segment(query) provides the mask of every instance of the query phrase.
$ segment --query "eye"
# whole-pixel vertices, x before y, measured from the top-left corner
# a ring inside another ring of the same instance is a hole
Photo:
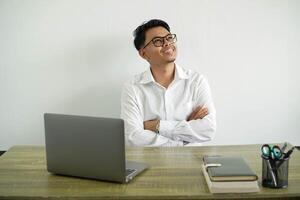
[[[167,41],[171,42],[169,41],[173,41],[174,38],[173,35],[169,35],[166,37]]]
[[[161,38],[157,38],[153,40],[154,45],[157,46],[162,46],[163,42],[163,39]]]

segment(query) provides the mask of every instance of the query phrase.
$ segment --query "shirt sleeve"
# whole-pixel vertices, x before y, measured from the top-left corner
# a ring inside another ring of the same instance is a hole
[[[142,113],[138,104],[137,100],[134,86],[130,83],[126,83],[123,88],[122,92],[121,101],[121,117],[124,121],[125,129],[125,135],[126,145],[135,146],[183,146],[183,142],[179,140],[174,140],[156,133],[148,130],[144,130],[143,120]]]
[[[213,138],[216,130],[216,111],[213,103],[209,85],[206,79],[203,76],[198,79],[200,80],[195,80],[195,83],[192,89],[194,90],[193,95],[194,93],[194,107],[201,106],[207,107],[209,112],[204,118],[195,120],[188,121],[184,120],[180,121],[169,121],[161,120],[160,123],[160,131],[159,129],[160,134],[171,139],[176,140],[185,141],[191,143],[199,143],[209,141]]]

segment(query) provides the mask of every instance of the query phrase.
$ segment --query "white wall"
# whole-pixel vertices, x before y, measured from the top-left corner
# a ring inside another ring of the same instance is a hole
[[[149,65],[138,56],[133,46],[132,30],[144,21],[153,18],[165,19],[178,36],[179,57],[177,62],[184,67],[194,69],[207,76],[210,83],[218,115],[218,128],[215,140],[209,144],[240,144],[290,141],[293,144],[300,144],[300,105],[299,57],[300,49],[300,1],[294,0],[271,1],[263,0],[221,0],[217,1],[199,0],[190,1],[184,0],[134,0],[130,1],[102,0],[59,1],[49,0],[0,0],[0,150],[5,150],[16,144],[44,144],[43,112],[52,112],[98,116],[119,117],[120,111],[120,93],[123,82],[137,73],[144,71]]]

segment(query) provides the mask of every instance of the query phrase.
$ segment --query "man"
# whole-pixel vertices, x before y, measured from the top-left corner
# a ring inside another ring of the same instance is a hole
[[[140,56],[150,64],[148,70],[143,73],[136,75],[134,79],[124,85],[121,102],[121,116],[125,123],[125,135],[127,145],[136,146],[173,146],[198,145],[204,142],[211,140],[216,129],[216,124],[215,109],[213,104],[209,86],[207,80],[201,75],[191,70],[187,70],[175,64],[177,53],[176,43],[177,39],[176,35],[171,33],[169,25],[165,22],[161,20],[153,19],[137,27],[134,33],[134,44]]]

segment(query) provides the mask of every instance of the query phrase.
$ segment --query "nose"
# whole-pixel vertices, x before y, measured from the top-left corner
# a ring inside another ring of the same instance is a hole
[[[168,38],[164,38],[164,40],[163,47],[171,45],[170,44],[170,42],[166,39]]]

